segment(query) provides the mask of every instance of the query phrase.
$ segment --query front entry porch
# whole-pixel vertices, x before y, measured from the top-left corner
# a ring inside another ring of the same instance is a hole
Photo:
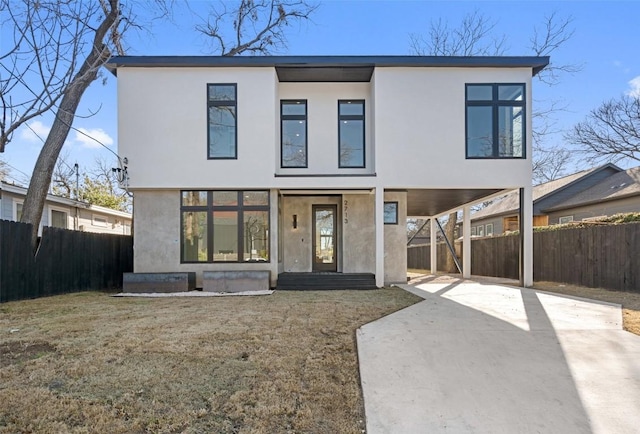
[[[286,272],[278,274],[276,290],[333,290],[360,289],[364,290],[377,288],[374,273],[348,273],[326,272]]]

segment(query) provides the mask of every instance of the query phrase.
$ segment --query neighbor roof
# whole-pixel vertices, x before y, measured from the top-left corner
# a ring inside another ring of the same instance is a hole
[[[96,205],[85,202],[51,194],[47,194],[46,200],[55,203],[75,207],[80,207],[109,215],[131,219],[132,217],[131,213],[121,211]],[[4,191],[23,197],[27,195],[27,188],[17,185],[8,183],[4,181],[0,181],[0,193]]]
[[[534,203],[571,185],[584,177],[608,167],[612,167],[622,170],[613,165],[609,164],[585,170],[551,181],[538,185],[533,187],[532,196]],[[471,217],[472,220],[477,220],[485,217],[501,215],[519,211],[519,191],[513,191],[502,198],[475,213]]]
[[[549,64],[549,56],[475,56],[471,57],[453,56],[115,56],[108,61],[107,66],[115,75],[118,68],[129,67],[275,67],[280,82],[309,82],[327,81],[336,82],[369,82],[375,67],[471,67],[532,68],[532,75],[536,75]]]
[[[588,189],[581,192],[570,199],[550,208],[544,211],[552,211],[564,209],[601,202],[625,198],[626,197],[640,195],[640,167],[635,167],[613,175]]]

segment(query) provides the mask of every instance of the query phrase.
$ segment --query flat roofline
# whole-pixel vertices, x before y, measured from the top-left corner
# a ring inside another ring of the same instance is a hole
[[[106,65],[115,75],[117,68],[125,67],[263,67],[311,69],[316,68],[365,68],[388,67],[470,67],[531,68],[534,76],[549,64],[549,56],[432,56],[355,55],[351,56],[115,56],[108,61]]]

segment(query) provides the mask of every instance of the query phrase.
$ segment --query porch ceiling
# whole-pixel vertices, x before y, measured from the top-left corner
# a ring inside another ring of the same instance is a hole
[[[413,217],[426,216],[435,216],[447,211],[471,202],[476,202],[483,198],[504,190],[502,189],[409,189],[407,192],[407,215]]]

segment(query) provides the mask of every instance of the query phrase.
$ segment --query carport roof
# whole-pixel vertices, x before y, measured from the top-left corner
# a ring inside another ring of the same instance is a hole
[[[413,217],[421,217],[436,216],[453,209],[459,208],[468,203],[480,201],[483,198],[498,193],[504,189],[409,189],[407,192],[407,215]]]

